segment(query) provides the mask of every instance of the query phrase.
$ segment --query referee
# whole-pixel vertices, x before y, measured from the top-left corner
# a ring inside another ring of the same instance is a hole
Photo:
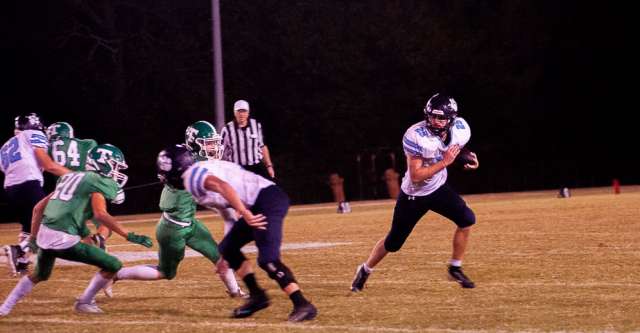
[[[244,100],[239,100],[234,103],[234,114],[235,120],[228,123],[221,131],[225,148],[225,160],[231,161],[240,165],[247,170],[273,180],[275,177],[275,173],[268,148],[264,143],[264,139],[262,129],[262,125],[256,120],[249,117],[250,110],[249,103]]]

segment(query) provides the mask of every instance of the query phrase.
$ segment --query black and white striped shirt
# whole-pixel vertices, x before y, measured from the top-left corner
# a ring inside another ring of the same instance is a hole
[[[221,130],[221,134],[225,147],[225,155],[224,159],[244,166],[253,165],[260,163],[263,157],[262,152],[262,147],[264,146],[262,129],[262,125],[254,119],[249,118],[247,127],[240,128],[236,121],[231,121]]]

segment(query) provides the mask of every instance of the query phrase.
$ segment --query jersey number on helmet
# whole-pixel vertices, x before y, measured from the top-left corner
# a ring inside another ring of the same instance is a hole
[[[80,155],[78,152],[77,141],[69,141],[69,146],[66,152],[57,148],[64,145],[64,142],[61,140],[56,140],[52,145],[52,154],[55,162],[61,165],[66,165],[67,159],[68,157],[70,160],[69,166],[74,167],[80,167]]]
[[[68,201],[73,198],[73,195],[79,184],[82,179],[85,175],[84,173],[70,173],[63,176],[58,183],[54,192],[51,199],[56,199],[64,201]]]

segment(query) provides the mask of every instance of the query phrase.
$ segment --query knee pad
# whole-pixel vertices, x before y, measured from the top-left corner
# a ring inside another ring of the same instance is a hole
[[[475,215],[471,209],[467,207],[465,207],[465,211],[460,220],[458,220],[454,221],[456,225],[460,228],[464,228],[469,227],[475,224],[476,220]]]
[[[291,283],[297,283],[293,274],[287,266],[283,264],[280,260],[273,261],[264,263],[259,263],[260,267],[267,272],[269,277],[277,282],[282,289],[283,289]]]

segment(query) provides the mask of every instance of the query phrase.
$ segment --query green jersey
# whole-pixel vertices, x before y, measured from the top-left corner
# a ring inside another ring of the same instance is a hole
[[[109,202],[115,198],[119,188],[116,182],[111,178],[105,177],[93,172],[72,172],[60,177],[56,185],[56,188],[49,200],[45,209],[42,224],[52,229],[64,232],[73,235],[78,235],[84,238],[91,233],[84,222],[91,217],[93,213],[91,203],[91,193],[101,193]]]
[[[184,190],[179,190],[166,185],[165,185],[162,192],[159,205],[160,209],[171,219],[181,222],[187,222],[187,223],[195,221],[196,204],[190,193]]]
[[[62,138],[51,142],[49,149],[49,154],[56,163],[64,166],[73,171],[85,171],[86,160],[89,151],[97,145],[96,141],[91,139],[82,140],[75,138]]]

